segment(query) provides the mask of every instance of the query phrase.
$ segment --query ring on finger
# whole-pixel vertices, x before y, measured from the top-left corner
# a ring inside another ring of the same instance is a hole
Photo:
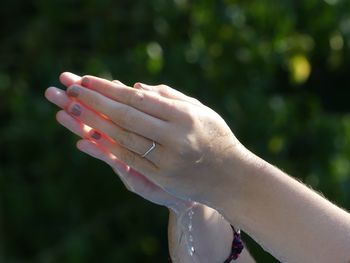
[[[152,143],[152,144],[150,148],[142,155],[140,156],[143,158],[144,158],[151,152],[156,148],[156,144],[153,140]]]

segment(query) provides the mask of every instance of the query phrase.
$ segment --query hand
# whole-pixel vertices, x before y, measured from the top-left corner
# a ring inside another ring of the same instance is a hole
[[[113,170],[117,173],[124,184],[129,190],[154,203],[165,206],[176,212],[181,210],[181,211],[192,205],[191,203],[173,196],[166,192],[161,188],[150,181],[141,174],[116,158],[108,149],[113,149],[116,143],[91,128],[68,114],[64,111],[59,111],[56,116],[59,123],[71,131],[84,139],[77,142],[78,149],[93,157],[101,160],[111,166]],[[61,108],[64,109],[72,103],[72,100],[67,96],[65,91],[50,86],[46,91],[45,95],[47,99]],[[62,79],[63,83],[80,83],[80,77],[73,74],[63,74]],[[115,83],[121,84],[121,82],[115,81]]]
[[[189,199],[207,203],[221,195],[222,189],[227,186],[228,174],[225,170],[226,165],[233,162],[237,163],[236,170],[240,170],[239,163],[246,154],[245,148],[240,144],[222,118],[216,113],[196,100],[164,85],[152,86],[136,83],[133,88],[106,80],[90,76],[82,77],[80,85],[70,85],[66,93],[76,100],[68,106],[67,111],[83,122],[94,128],[113,140],[118,141],[119,145],[109,149],[117,158],[137,171],[140,171],[151,181],[156,183],[169,192],[183,199]],[[152,144],[152,140],[157,144],[156,148],[144,158],[142,156]]]
[[[138,172],[121,161],[108,150],[118,147],[117,143],[111,139],[83,123],[78,119],[71,116],[65,111],[59,111],[57,115],[57,121],[74,133],[83,138],[85,138],[77,143],[77,148],[93,157],[101,160],[110,165],[119,176],[125,185],[129,190],[154,203],[168,207],[176,213],[171,213],[169,229],[169,244],[172,257],[177,258],[186,259],[192,262],[193,258],[189,253],[192,237],[190,232],[188,232],[188,226],[193,224],[188,221],[187,212],[190,208],[194,210],[194,221],[195,225],[193,235],[195,238],[195,248],[196,252],[195,257],[199,257],[201,262],[215,262],[221,258],[226,258],[229,253],[232,234],[231,228],[228,222],[214,210],[204,205],[182,200],[168,193]],[[63,109],[69,107],[73,100],[66,95],[65,91],[52,87],[47,89],[45,95],[49,100]],[[161,87],[153,87],[147,86],[148,90],[165,97],[184,100],[194,104],[199,105],[200,103],[193,99],[185,97],[181,98],[182,94],[170,89],[166,90]],[[68,86],[72,83],[80,83],[81,77],[71,74],[63,74],[60,80]],[[241,258],[245,262],[254,262],[248,252],[244,251]],[[104,117],[96,112],[90,112],[91,116],[95,114],[94,118],[102,118]],[[81,104],[81,111],[88,111],[90,110]],[[212,236],[217,237],[216,241],[217,245],[212,243]],[[125,85],[120,82],[113,81],[119,85]],[[186,238],[181,238],[183,234]]]

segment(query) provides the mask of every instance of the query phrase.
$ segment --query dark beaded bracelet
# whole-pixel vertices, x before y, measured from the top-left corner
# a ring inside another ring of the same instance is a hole
[[[233,230],[234,236],[234,238],[232,244],[230,256],[223,262],[225,263],[229,263],[233,260],[236,260],[239,256],[244,248],[244,247],[243,243],[241,239],[240,230],[237,230],[237,232],[233,226],[231,226]]]
[[[233,226],[231,226],[233,230],[234,236],[234,237],[231,248],[231,252],[229,256],[224,262],[225,263],[229,263],[233,260],[239,259],[238,258],[239,256],[244,248],[244,247],[243,243],[241,239],[240,230],[237,230],[237,232]],[[170,258],[169,259],[169,263],[171,263],[172,262]]]

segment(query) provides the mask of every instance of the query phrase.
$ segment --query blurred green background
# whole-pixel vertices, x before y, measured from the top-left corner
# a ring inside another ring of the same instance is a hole
[[[0,7],[0,239],[0,262],[10,263],[167,262],[167,210],[147,202],[126,190],[113,172],[106,165],[79,152],[75,147],[76,137],[57,124],[54,117],[57,109],[43,98],[45,87],[58,84],[58,74],[66,70],[81,74],[92,74],[112,79],[118,79],[129,84],[139,81],[153,84],[165,83],[198,98],[221,114],[227,121],[237,136],[248,148],[306,183],[346,209],[350,209],[350,89],[350,1],[332,0],[275,1],[219,0],[117,0],[4,0]],[[278,262],[246,236],[250,249],[258,262]]]

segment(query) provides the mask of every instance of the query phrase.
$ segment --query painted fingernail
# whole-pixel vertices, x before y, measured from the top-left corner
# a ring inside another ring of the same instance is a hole
[[[81,85],[87,87],[88,87],[88,85],[90,81],[88,77],[83,77],[81,81]]]
[[[75,104],[70,110],[71,113],[76,116],[80,116],[81,114],[81,106],[77,104]]]
[[[67,92],[68,96],[74,97],[78,97],[79,93],[79,87],[74,85],[70,87],[67,89]]]
[[[91,136],[93,139],[98,140],[101,138],[101,134],[99,132],[95,131],[94,131]]]

